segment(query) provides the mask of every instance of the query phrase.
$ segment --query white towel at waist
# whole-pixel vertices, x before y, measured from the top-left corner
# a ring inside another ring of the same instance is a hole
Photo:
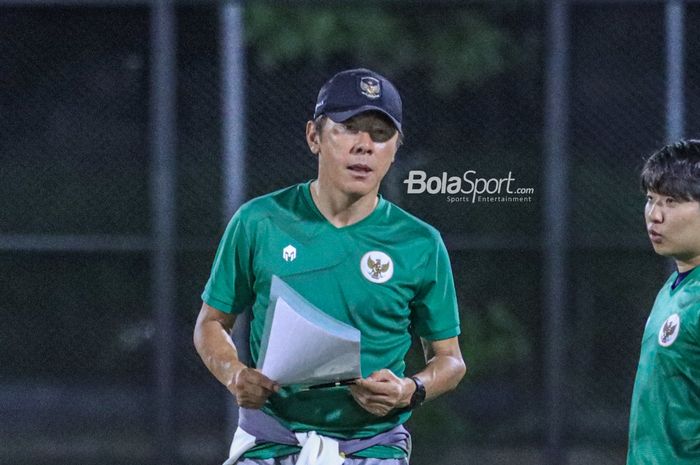
[[[314,431],[309,432],[295,433],[297,440],[302,448],[295,465],[342,465],[345,459],[344,455],[340,453],[338,442],[331,438],[319,435]],[[233,465],[243,454],[254,446],[256,438],[239,427],[238,427],[234,435],[229,452],[229,457],[222,465]]]

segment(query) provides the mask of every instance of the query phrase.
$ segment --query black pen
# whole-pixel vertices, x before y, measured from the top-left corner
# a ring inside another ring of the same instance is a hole
[[[323,383],[309,386],[301,390],[312,390],[319,389],[336,387],[354,384],[357,380],[357,378],[352,378],[354,379],[349,379],[341,380],[333,382]]]

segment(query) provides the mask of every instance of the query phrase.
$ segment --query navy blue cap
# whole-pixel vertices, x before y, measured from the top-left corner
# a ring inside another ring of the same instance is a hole
[[[381,75],[368,69],[361,68],[342,71],[336,74],[323,85],[319,92],[314,113],[314,120],[323,114],[336,122],[342,122],[358,114],[368,111],[379,111],[391,119],[399,132],[403,134],[401,125],[402,121],[402,102],[398,91],[390,81]]]

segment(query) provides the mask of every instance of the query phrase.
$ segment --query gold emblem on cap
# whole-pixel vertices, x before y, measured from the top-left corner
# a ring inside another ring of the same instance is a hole
[[[381,86],[379,80],[370,76],[366,76],[361,78],[360,83],[360,89],[362,94],[371,99],[375,99],[380,97],[381,93]]]

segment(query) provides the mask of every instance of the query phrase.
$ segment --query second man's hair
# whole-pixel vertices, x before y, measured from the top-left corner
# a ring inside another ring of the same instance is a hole
[[[689,139],[680,141],[665,146],[650,156],[646,161],[641,174],[641,187],[644,192],[650,191],[676,198],[691,201],[691,200],[700,201],[700,140]]]

